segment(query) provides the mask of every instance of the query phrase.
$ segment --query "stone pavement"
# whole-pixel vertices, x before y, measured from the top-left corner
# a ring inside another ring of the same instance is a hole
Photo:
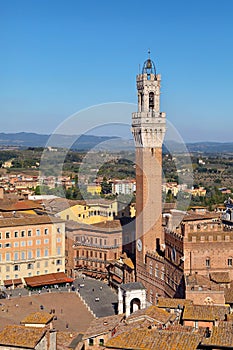
[[[96,317],[102,317],[117,314],[117,294],[105,283],[98,280],[92,279],[88,277],[79,277],[74,281],[74,285],[79,292],[79,293],[82,298],[90,308]]]
[[[56,320],[52,321],[54,326],[58,331],[71,331],[76,333],[83,332],[87,329],[94,317],[87,309],[78,295],[74,292],[66,292],[44,293],[28,296],[19,296],[8,299],[0,299],[0,330],[2,330],[6,324],[20,324],[20,321],[26,316],[31,313],[41,311],[41,305],[44,311],[49,312],[54,308]]]

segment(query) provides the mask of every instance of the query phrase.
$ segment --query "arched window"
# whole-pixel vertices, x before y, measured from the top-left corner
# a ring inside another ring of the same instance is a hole
[[[154,109],[154,94],[155,93],[151,92],[149,94],[149,109]]]

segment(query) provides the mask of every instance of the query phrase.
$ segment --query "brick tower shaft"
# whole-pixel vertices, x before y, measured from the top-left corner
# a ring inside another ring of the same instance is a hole
[[[138,112],[132,114],[132,130],[135,142],[136,150],[136,249],[136,268],[144,264],[147,251],[153,252],[160,251],[164,244],[164,234],[162,228],[162,145],[166,128],[165,113],[160,113],[160,88],[161,76],[156,74],[154,63],[148,58],[143,67],[142,74],[137,75],[138,107]]]

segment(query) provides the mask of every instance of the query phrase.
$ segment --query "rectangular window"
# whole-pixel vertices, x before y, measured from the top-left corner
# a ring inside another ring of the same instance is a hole
[[[100,239],[100,246],[102,246],[102,239]]]
[[[44,244],[48,244],[49,243],[49,239],[44,239]]]
[[[44,230],[44,234],[47,235],[48,233],[48,228],[45,228]]]
[[[25,237],[25,231],[23,229],[21,232],[21,237]]]
[[[44,251],[44,255],[46,258],[49,254],[48,253],[48,249],[45,249]]]
[[[32,263],[28,263],[27,265],[27,269],[33,269],[33,264]]]
[[[20,270],[20,266],[18,265],[14,265],[13,268],[14,271],[19,271]]]
[[[57,233],[61,233],[61,230],[59,226],[57,229]]]
[[[27,242],[28,247],[29,246],[32,246],[32,240],[31,240]]]
[[[0,231],[0,239],[2,239],[2,233]]]
[[[10,238],[10,232],[6,232],[5,234],[5,238],[8,239]]]
[[[0,243],[0,248],[2,248],[2,243]]]
[[[41,240],[36,240],[36,245],[40,245],[41,244]]]
[[[14,247],[18,247],[19,246],[19,242],[14,242]]]
[[[206,260],[206,267],[210,267],[210,259],[208,257]]]
[[[36,236],[40,236],[40,229],[37,229],[36,232]]]
[[[40,249],[37,249],[36,252],[36,256],[37,258],[40,257]]]
[[[14,260],[18,260],[19,256],[18,252],[14,252]]]
[[[4,247],[5,246],[7,248],[11,247],[11,243],[5,243]]]
[[[37,268],[40,268],[40,262],[37,262]]]
[[[0,254],[0,263],[2,260],[2,254]]]
[[[14,233],[14,237],[17,238],[18,238],[18,231],[15,231]]]
[[[26,241],[21,241],[21,247],[25,247],[26,245]]]
[[[57,242],[60,243],[61,242],[61,238],[57,238]]]
[[[21,259],[24,260],[25,260],[26,256],[24,251],[22,251],[21,254]]]
[[[45,261],[45,262],[44,266],[47,267],[48,267],[48,261]]]
[[[28,259],[32,259],[33,255],[31,250],[29,250],[28,253]]]
[[[118,245],[117,244],[117,239],[114,239],[114,246]]]
[[[31,237],[32,235],[32,230],[28,230],[28,237]]]
[[[107,240],[105,238],[104,240],[104,244],[106,247],[107,243]]]
[[[56,265],[61,265],[62,264],[62,260],[61,259],[57,259],[59,260],[56,260]]]
[[[10,261],[11,255],[10,253],[6,253],[5,257],[6,259],[6,261]]]
[[[228,266],[232,266],[232,258],[228,258]]]
[[[57,247],[57,255],[60,255],[61,253],[61,247]]]

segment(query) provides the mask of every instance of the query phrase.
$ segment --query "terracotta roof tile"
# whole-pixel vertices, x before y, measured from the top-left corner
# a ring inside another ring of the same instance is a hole
[[[223,347],[229,349],[229,348],[233,349],[233,326],[232,322],[221,322],[218,327],[213,327],[211,331],[210,336],[209,338],[203,338],[202,343],[202,345],[208,346],[219,347]]]
[[[229,272],[212,272],[210,275],[210,279],[215,282],[220,283],[230,283],[231,281],[229,274]]]
[[[0,332],[0,345],[11,346],[29,348],[34,348],[44,335],[46,331],[43,329],[39,328],[29,327],[14,325],[9,325],[4,328],[2,332]]]
[[[230,288],[225,288],[224,290],[225,298],[225,302],[228,304],[233,304],[233,289],[232,287]]]
[[[227,313],[228,315],[229,313],[229,308],[225,306],[202,305],[191,305],[189,306],[185,306],[183,317],[183,320],[188,320],[207,321],[224,320]]]
[[[56,272],[58,273],[53,273],[42,275],[35,276],[29,277],[25,277],[24,279],[26,284],[31,287],[36,287],[48,285],[63,283],[72,283],[73,281],[73,279],[67,277],[65,273],[63,272]]]
[[[145,309],[141,309],[136,311],[133,313],[127,318],[127,322],[132,322],[135,320],[144,318],[148,318],[152,320],[157,323],[164,324],[165,324],[171,320],[172,314],[164,310],[152,305],[152,306],[149,307]]]
[[[27,216],[19,218],[11,217],[13,218],[6,218],[0,219],[0,228],[5,227],[13,227],[18,226],[33,225],[46,224],[61,223],[65,221],[60,219],[59,218],[47,216],[48,215],[42,215],[38,216],[36,215],[32,215],[31,217]]]
[[[129,332],[123,333],[112,338],[107,342],[106,346],[109,347],[121,349],[133,349],[162,350],[160,349],[167,350],[196,350],[197,347],[201,340],[201,336],[199,335],[186,332],[178,332],[151,330],[145,328],[143,329],[136,329]]]
[[[83,339],[85,339],[96,336],[98,335],[107,333],[111,331],[117,326],[118,326],[122,319],[123,319],[124,315],[114,315],[112,316],[102,317],[98,319],[93,320],[85,333],[83,337]]]
[[[45,325],[50,322],[53,318],[53,315],[50,314],[46,312],[37,312],[30,314],[24,318],[21,322],[21,324],[45,324]]]
[[[157,306],[161,308],[166,308],[177,309],[179,304],[182,307],[193,304],[194,303],[190,300],[186,299],[166,298],[158,298],[158,302]]]

